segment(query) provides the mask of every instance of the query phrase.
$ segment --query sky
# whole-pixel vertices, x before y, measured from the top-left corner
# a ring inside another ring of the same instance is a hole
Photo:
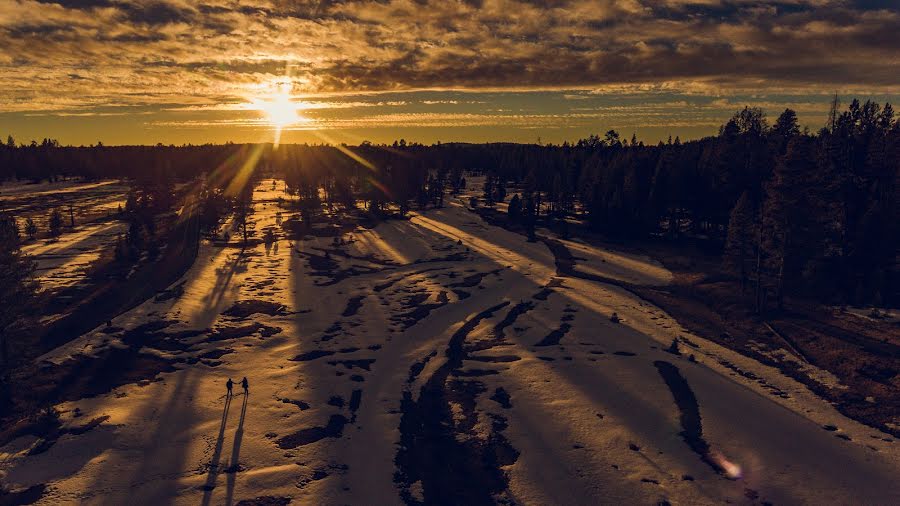
[[[465,0],[292,1],[288,0],[0,0],[0,135],[10,134],[19,142],[50,137],[71,145],[233,142],[389,142],[401,138],[418,142],[563,142],[612,129],[651,143],[677,134],[684,140],[710,135],[743,105],[763,107],[773,119],[787,106],[796,110],[802,124],[815,130],[823,125],[831,96],[900,102],[900,0]]]

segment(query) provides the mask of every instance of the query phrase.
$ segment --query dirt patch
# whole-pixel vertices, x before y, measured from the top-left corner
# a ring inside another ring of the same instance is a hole
[[[292,502],[292,498],[269,496],[262,496],[254,498],[242,500],[236,503],[236,506],[286,506]]]
[[[362,306],[362,302],[366,295],[361,295],[350,298],[347,303],[346,307],[342,314],[343,317],[350,317],[356,315]]]
[[[162,302],[170,300],[179,298],[183,295],[185,282],[182,282],[168,289],[158,292],[154,299],[155,302]]]
[[[34,504],[41,499],[47,490],[47,484],[38,484],[24,489],[13,491],[8,490],[4,488],[0,490],[0,506],[14,506]]]
[[[215,328],[214,330],[206,340],[208,342],[212,342],[242,338],[248,337],[252,335],[258,335],[261,337],[269,337],[279,333],[283,330],[279,327],[270,326],[256,322],[248,325],[234,327],[230,326],[223,326]]]
[[[237,302],[222,313],[225,316],[236,318],[246,318],[254,314],[265,314],[271,316],[286,315],[286,306],[274,302],[262,300],[243,300]]]
[[[506,363],[513,362],[521,360],[521,357],[513,355],[489,355],[485,356],[467,356],[466,360],[483,362],[496,363]]]
[[[289,360],[301,362],[313,360],[327,356],[334,355],[336,352],[328,350],[313,350],[296,356]]]
[[[690,386],[681,374],[677,367],[668,362],[655,360],[654,364],[672,394],[680,413],[680,421],[682,428],[680,435],[687,445],[700,456],[701,460],[718,473],[723,473],[722,467],[712,458],[709,445],[702,436],[702,421],[697,400]]]
[[[355,368],[359,368],[370,372],[371,364],[375,363],[375,359],[349,359],[345,360],[332,360],[327,363],[334,366],[339,365],[343,365],[346,369],[351,370]]]
[[[407,383],[413,383],[415,380],[424,369],[427,364],[431,359],[437,355],[437,351],[435,350],[430,353],[422,359],[414,363],[410,368]]]
[[[510,397],[508,393],[502,387],[498,387],[490,398],[492,400],[496,402],[505,409],[510,409],[512,406]]]
[[[281,438],[276,441],[277,446],[282,449],[293,449],[314,443],[326,438],[338,438],[342,436],[343,428],[349,422],[343,415],[331,415],[326,426],[322,427],[320,426],[303,429],[293,434]]]
[[[319,255],[312,253],[294,250],[301,257],[307,259],[312,276],[327,278],[323,281],[316,281],[316,286],[331,286],[351,277],[372,274],[381,272],[391,269],[388,267],[376,267],[357,265],[352,265],[348,268],[340,269],[338,264],[327,251],[324,255]]]
[[[278,398],[282,403],[295,405],[297,407],[302,411],[306,410],[310,408],[309,404],[303,401],[286,398]]]
[[[362,390],[358,389],[352,391],[350,401],[349,399],[348,408],[353,416],[351,422],[355,421],[355,414],[361,405],[362,394]]]
[[[505,426],[504,421],[495,419],[490,434],[483,438],[471,432],[477,415],[474,410],[475,397],[485,389],[478,382],[450,380],[451,373],[460,368],[466,356],[463,344],[469,333],[483,320],[510,303],[504,302],[480,313],[466,322],[451,337],[447,351],[447,361],[437,369],[422,388],[418,401],[414,401],[407,391],[401,404],[402,415],[400,424],[401,442],[395,461],[398,469],[394,481],[400,486],[402,499],[408,504],[494,504],[503,497],[509,480],[501,467],[516,461],[518,454],[501,433]],[[409,488],[416,482],[422,482],[423,502],[413,496]],[[462,415],[455,415],[450,403],[461,406]]]
[[[571,328],[571,325],[567,323],[562,323],[559,328],[552,331],[540,341],[533,346],[542,347],[558,345],[563,337],[568,333]]]

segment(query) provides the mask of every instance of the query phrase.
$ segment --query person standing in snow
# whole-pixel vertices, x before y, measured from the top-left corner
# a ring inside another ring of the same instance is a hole
[[[230,377],[226,383],[227,393],[229,397],[232,395],[233,383],[232,379]]]
[[[242,381],[241,382],[242,387],[245,393],[245,394],[249,393],[249,385],[248,381],[246,377],[243,377]]]

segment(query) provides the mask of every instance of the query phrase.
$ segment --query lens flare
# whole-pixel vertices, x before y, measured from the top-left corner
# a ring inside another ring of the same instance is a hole
[[[743,475],[743,471],[740,465],[734,462],[732,462],[719,453],[714,453],[711,457],[716,464],[721,468],[726,477],[733,480],[740,479]]]

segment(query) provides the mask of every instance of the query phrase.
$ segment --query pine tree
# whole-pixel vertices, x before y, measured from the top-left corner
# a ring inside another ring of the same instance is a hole
[[[11,358],[10,353],[10,338],[18,330],[29,312],[37,288],[37,283],[33,280],[34,264],[20,249],[21,238],[15,218],[7,213],[0,213],[0,342],[0,367],[7,371]]]
[[[34,240],[38,230],[37,226],[33,218],[29,217],[26,219],[25,232],[29,240]]]
[[[744,192],[734,207],[730,215],[727,237],[723,258],[726,268],[740,275],[742,293],[745,291],[749,273],[748,264],[755,259],[755,250],[758,246],[756,243],[758,235],[758,222],[756,206],[748,192]]]
[[[522,212],[522,205],[521,200],[518,194],[515,194],[511,199],[508,206],[508,218],[510,222],[517,223],[520,221]]]
[[[48,222],[48,226],[49,234],[51,238],[56,239],[61,235],[62,231],[63,220],[62,215],[58,209],[53,209],[49,217]]]
[[[485,180],[483,188],[483,198],[485,205],[489,207],[493,207],[494,203],[495,194],[494,187],[494,181],[492,175],[489,174],[485,176]]]
[[[240,229],[242,237],[242,242],[243,248],[247,246],[248,240],[251,232],[249,225],[250,214],[252,214],[252,203],[253,187],[249,182],[241,190],[236,197],[235,201],[234,216],[234,224]]]

